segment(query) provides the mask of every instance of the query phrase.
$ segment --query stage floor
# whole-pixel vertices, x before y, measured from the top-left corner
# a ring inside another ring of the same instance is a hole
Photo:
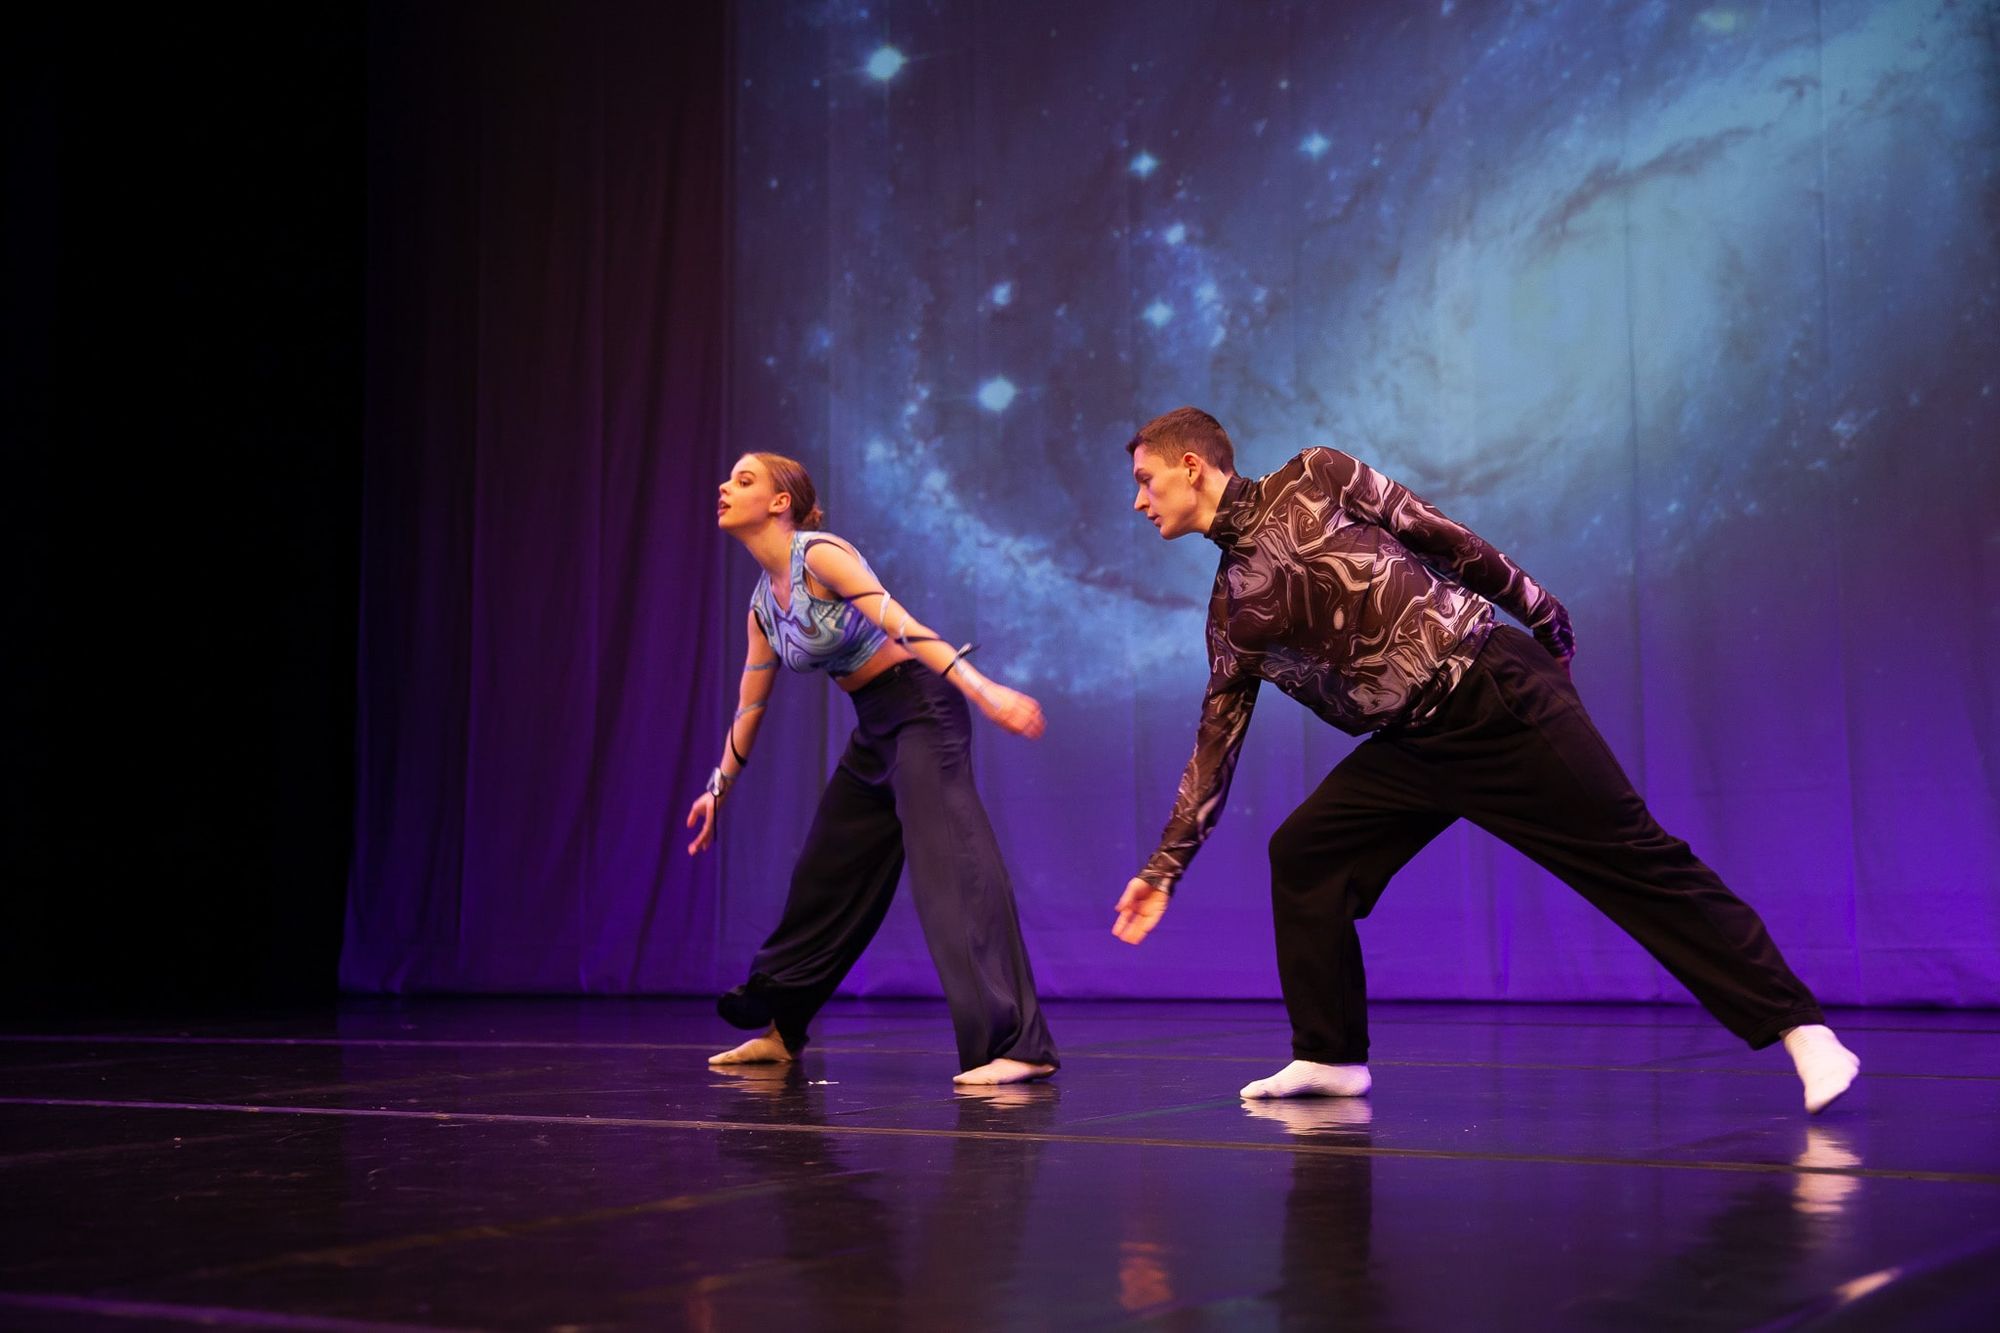
[[[1865,1066],[1855,1092],[1812,1120],[1781,1050],[1750,1054],[1692,1008],[1381,1004],[1374,1013],[1376,1091],[1366,1100],[1244,1104],[1234,1090],[1288,1059],[1283,1012],[1274,1004],[1049,1004],[1066,1067],[1049,1083],[971,1094],[953,1091],[950,1031],[939,1003],[836,1003],[799,1066],[718,1074],[703,1059],[737,1038],[696,1001],[559,1000],[354,1001],[319,1016],[66,1029],[13,1025],[0,1034],[0,1328],[24,1329],[196,1324],[304,1329],[698,1329],[1267,1328],[1521,1329],[1695,1327],[1994,1328],[2000,1308],[2000,1014],[1846,1010],[1833,1021]]]

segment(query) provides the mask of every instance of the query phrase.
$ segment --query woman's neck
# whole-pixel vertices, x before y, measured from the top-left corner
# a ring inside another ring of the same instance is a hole
[[[763,568],[768,572],[774,582],[783,587],[788,583],[790,572],[790,556],[795,530],[793,525],[773,520],[755,531],[740,534],[739,539]]]

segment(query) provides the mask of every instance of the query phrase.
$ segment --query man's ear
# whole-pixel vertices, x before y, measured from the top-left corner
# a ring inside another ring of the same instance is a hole
[[[1191,482],[1196,481],[1199,476],[1201,467],[1204,461],[1200,456],[1191,451],[1183,453],[1181,464],[1188,471],[1188,475]]]

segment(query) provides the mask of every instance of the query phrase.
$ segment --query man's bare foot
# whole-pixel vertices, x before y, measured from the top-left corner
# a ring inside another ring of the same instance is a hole
[[[773,1027],[731,1049],[709,1057],[708,1064],[718,1066],[790,1062],[793,1057]]]
[[[987,1086],[1025,1082],[1048,1077],[1055,1072],[1056,1066],[1048,1064],[1032,1064],[1006,1058],[999,1058],[955,1076],[952,1082],[962,1086]]]

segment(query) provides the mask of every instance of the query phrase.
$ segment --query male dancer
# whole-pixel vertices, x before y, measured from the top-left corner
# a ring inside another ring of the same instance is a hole
[[[1460,816],[1474,821],[1552,871],[1633,936],[1729,1030],[1758,1050],[1782,1039],[1804,1084],[1807,1111],[1818,1113],[1851,1085],[1860,1064],[1828,1028],[1812,994],[1788,968],[1757,914],[1654,820],[1589,719],[1568,677],[1574,646],[1565,608],[1499,551],[1372,468],[1333,448],[1311,447],[1259,481],[1236,475],[1231,440],[1213,416],[1189,406],[1154,419],[1129,441],[1138,510],[1169,540],[1200,531],[1222,549],[1206,626],[1210,673],[1195,747],[1158,849],[1119,898],[1114,935],[1136,946],[1161,920],[1174,887],[1221,811],[1261,680],[1268,680],[1344,732],[1367,736],[1271,836],[1270,856],[1280,982],[1293,1029],[1293,1063],[1240,1091],[1245,1098],[1364,1095],[1370,1087],[1363,964],[1355,922],[1368,914],[1396,871]],[[1495,603],[1533,631],[1534,638],[1495,621]]]

